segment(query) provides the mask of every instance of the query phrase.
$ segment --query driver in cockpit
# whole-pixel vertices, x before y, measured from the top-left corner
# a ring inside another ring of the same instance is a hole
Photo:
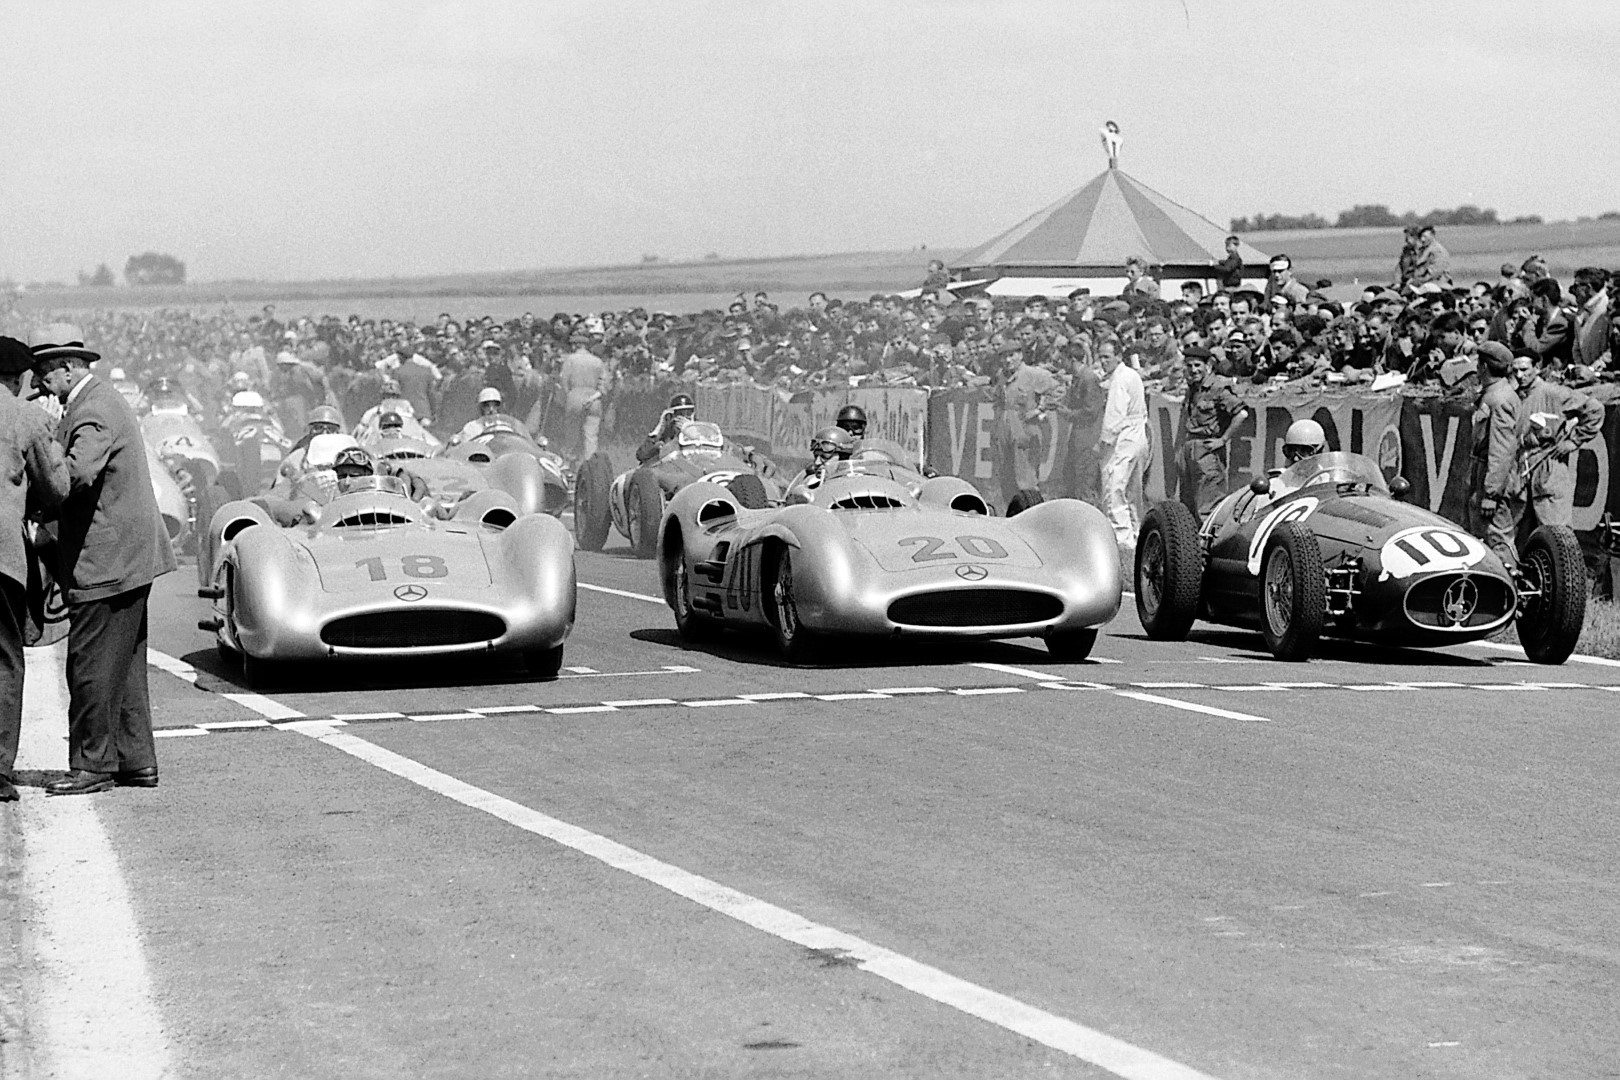
[[[422,502],[431,499],[431,490],[424,480],[393,462],[378,459],[359,445],[353,437],[340,434],[323,434],[312,439],[305,455],[303,471],[292,483],[290,493],[286,496],[270,493],[255,499],[279,525],[286,527],[319,521],[320,509],[354,485],[355,481],[374,476],[394,477],[400,480],[412,501]]]
[[[847,429],[834,425],[818,431],[810,442],[811,461],[802,472],[789,483],[786,502],[808,502],[812,491],[819,487],[835,464],[841,461],[848,461],[855,450],[856,441]]]
[[[1282,450],[1284,468],[1268,470],[1269,490],[1255,497],[1246,509],[1248,514],[1256,513],[1266,505],[1296,489],[1297,485],[1284,485],[1281,479],[1283,473],[1305,459],[1328,451],[1325,431],[1317,421],[1308,419],[1294,421],[1285,432]]]

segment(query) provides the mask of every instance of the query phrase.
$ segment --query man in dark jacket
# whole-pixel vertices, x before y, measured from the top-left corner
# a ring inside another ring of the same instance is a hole
[[[68,490],[66,459],[51,433],[51,422],[44,411],[18,399],[22,373],[30,368],[33,359],[26,344],[10,337],[0,337],[0,803],[18,798],[11,778],[19,744],[24,674],[25,606],[31,556],[24,543],[24,520],[31,511],[51,511],[60,505]]]
[[[85,347],[82,332],[70,324],[54,324],[31,336],[36,379],[66,407],[57,433],[68,461],[69,491],[61,507],[58,542],[60,583],[70,612],[66,679],[69,687],[69,777],[47,784],[47,794],[89,794],[115,785],[156,787],[157,773],[147,682],[147,604],[152,580],[177,566],[155,499],[144,444],[133,410],[114,387],[90,373],[89,363],[100,356]]]

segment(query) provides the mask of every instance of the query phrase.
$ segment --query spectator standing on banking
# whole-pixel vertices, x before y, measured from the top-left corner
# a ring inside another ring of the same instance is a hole
[[[1248,410],[1236,393],[1231,379],[1213,373],[1209,349],[1194,347],[1185,350],[1186,394],[1183,404],[1177,462],[1177,498],[1201,521],[1226,494],[1227,474],[1227,449],[1237,428],[1248,415]]]
[[[43,411],[18,399],[22,374],[32,366],[32,355],[25,342],[0,336],[0,580],[0,802],[17,800],[12,776],[19,744],[25,665],[25,608],[30,555],[24,543],[24,521],[30,510],[55,511],[68,491],[67,465],[60,446],[52,436],[50,420]]]
[[[1472,442],[1469,491],[1469,530],[1495,552],[1510,571],[1517,567],[1516,528],[1524,512],[1524,497],[1517,453],[1520,435],[1520,401],[1511,381],[1513,356],[1503,344],[1489,341],[1478,345],[1478,374],[1483,389],[1472,419]]]
[[[1520,402],[1519,455],[1525,486],[1523,516],[1517,535],[1526,536],[1539,524],[1572,526],[1575,479],[1574,457],[1577,450],[1597,437],[1604,422],[1604,406],[1596,399],[1573,388],[1543,379],[1537,361],[1523,352],[1512,359],[1513,379]]]
[[[1107,396],[1101,432],[1095,450],[1102,459],[1102,481],[1104,508],[1114,529],[1121,552],[1133,549],[1140,526],[1143,476],[1150,451],[1147,428],[1148,417],[1142,378],[1133,368],[1121,362],[1118,343],[1110,338],[1099,344],[1098,356],[1104,372],[1103,382]]]
[[[30,337],[37,380],[66,407],[57,433],[67,458],[69,489],[60,511],[58,545],[60,581],[69,612],[67,679],[69,690],[69,776],[46,785],[48,795],[88,794],[114,786],[156,787],[158,776],[147,682],[147,606],[152,580],[177,566],[154,496],[144,444],[134,412],[114,388],[90,372],[89,364],[100,356],[84,346],[82,331],[68,324],[51,324]]]
[[[606,363],[591,347],[594,343],[591,333],[582,326],[575,329],[569,338],[575,349],[563,357],[559,368],[558,381],[565,400],[565,438],[578,449],[578,461],[583,463],[596,452],[603,411],[603,400],[609,387],[610,373]]]
[[[1000,447],[996,460],[1010,464],[1011,468],[1004,477],[1013,481],[1013,489],[1008,500],[1008,516],[1039,501],[1039,469],[1042,459],[1041,451],[1046,419],[1061,404],[1064,394],[1063,384],[1050,370],[1027,362],[1025,346],[1010,342],[1003,347],[1008,372],[1001,387],[1001,411],[996,430]]]

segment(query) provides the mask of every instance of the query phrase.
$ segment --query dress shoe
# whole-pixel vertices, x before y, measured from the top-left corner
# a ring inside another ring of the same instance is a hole
[[[11,779],[0,777],[0,802],[18,801],[19,797],[18,792]]]
[[[68,795],[93,793],[109,789],[114,785],[114,775],[110,773],[97,772],[85,770],[72,770],[67,777],[48,783],[45,790],[48,795]]]
[[[114,782],[117,786],[147,788],[155,788],[158,784],[158,769],[154,766],[136,769],[119,771],[113,774]]]

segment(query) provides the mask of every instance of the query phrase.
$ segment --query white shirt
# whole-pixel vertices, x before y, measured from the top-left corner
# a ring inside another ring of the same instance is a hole
[[[1101,381],[1108,391],[1099,442],[1117,444],[1124,437],[1145,437],[1148,416],[1142,379],[1138,371],[1121,362],[1111,374]]]
[[[70,406],[83,390],[86,385],[90,380],[91,374],[87,372],[74,386],[70,391],[65,400],[64,406]]]

